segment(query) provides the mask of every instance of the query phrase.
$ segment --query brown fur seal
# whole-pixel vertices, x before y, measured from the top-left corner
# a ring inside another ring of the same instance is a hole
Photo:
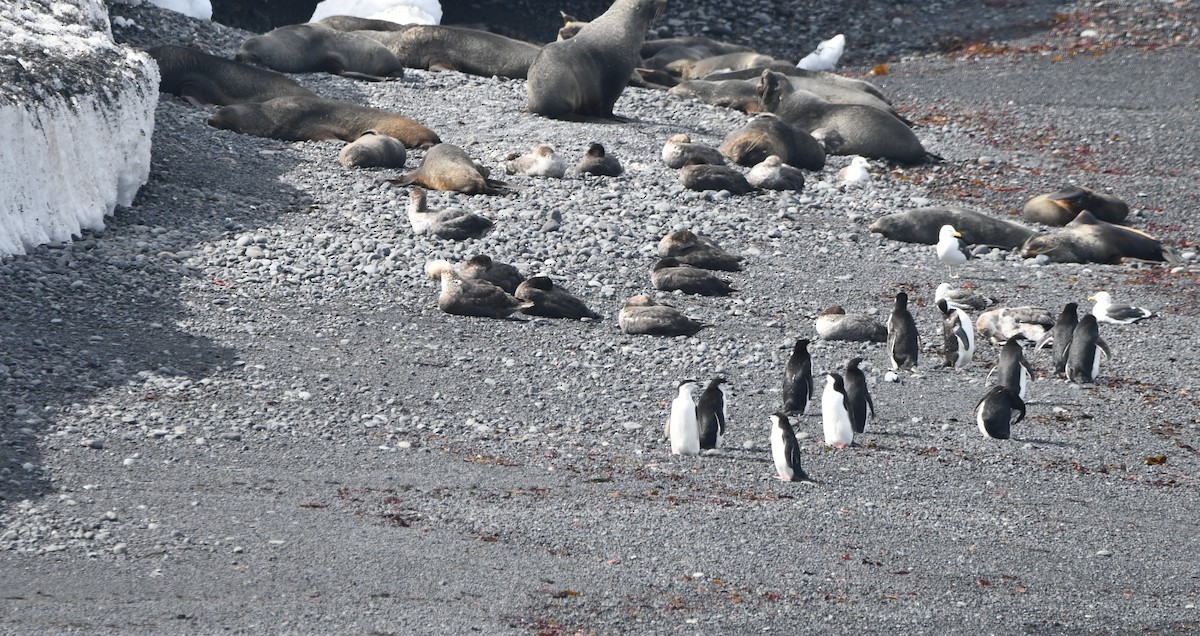
[[[621,330],[627,334],[640,334],[665,336],[692,335],[708,325],[690,318],[670,305],[656,303],[649,296],[642,294],[629,298],[619,313],[618,320]]]
[[[668,90],[669,94],[702,101],[710,105],[738,110],[749,113],[759,112],[763,110],[762,103],[757,91],[757,82],[742,80],[709,81],[705,80],[689,80],[680,83]]]
[[[890,239],[905,242],[933,245],[938,242],[942,225],[953,225],[967,244],[996,246],[1008,249],[1019,247],[1034,234],[1033,230],[1020,224],[1003,220],[964,208],[935,206],[909,210],[904,212],[887,215],[876,220],[869,227],[870,232],[879,233]]]
[[[849,78],[831,72],[805,70],[785,62],[777,62],[766,69],[748,69],[710,74],[706,79],[712,81],[719,81],[731,79],[758,81],[764,70],[782,74],[790,78],[804,78],[825,83],[844,88],[868,93],[890,105],[890,100],[877,86],[864,80]]]
[[[432,25],[415,25],[398,32],[364,31],[360,34],[381,42],[405,67],[432,70],[450,70],[486,77],[526,78],[530,66],[541,50],[539,46],[485,31],[466,28]]]
[[[698,235],[689,230],[681,230],[666,235],[658,242],[658,252],[661,257],[674,257],[677,261],[701,268],[728,271],[740,271],[743,257],[726,251],[710,238]]]
[[[402,24],[386,20],[365,18],[346,15],[334,15],[318,20],[317,24],[336,30],[345,32],[354,31],[404,31],[414,25]]]
[[[752,48],[747,46],[729,43],[701,36],[680,36],[682,37],[660,38],[643,41],[639,53],[643,59],[649,59],[667,50],[685,48],[696,51],[700,54],[696,59],[724,54],[746,52],[753,52]]]
[[[341,101],[316,97],[281,97],[259,103],[244,103],[225,106],[208,118],[207,125],[244,134],[288,141],[324,140],[339,139],[352,142],[370,129],[400,140],[408,148],[433,146],[441,141],[433,131],[410,119],[387,111]]]
[[[1102,193],[1096,193],[1084,188],[1071,186],[1053,193],[1039,195],[1026,202],[1023,208],[1023,217],[1028,221],[1053,226],[1065,226],[1077,217],[1079,211],[1088,210],[1096,219],[1109,223],[1122,223],[1128,216],[1129,206],[1122,200],[1114,196]]]
[[[575,174],[591,174],[599,176],[615,177],[623,174],[623,168],[615,156],[607,153],[603,145],[596,143],[591,143],[583,156],[574,168]]]
[[[728,133],[719,149],[720,153],[736,163],[748,167],[753,167],[772,155],[778,155],[783,162],[802,169],[821,170],[825,164],[825,151],[812,136],[778,117],[770,114],[760,114],[742,126]]]
[[[690,163],[679,169],[679,180],[688,189],[699,191],[713,190],[718,191],[724,190],[737,195],[749,193],[754,189],[739,170],[725,165],[716,165],[700,163]]]
[[[666,70],[685,79],[700,79],[716,72],[733,71],[754,68],[760,68],[769,66],[775,61],[772,57],[755,52],[740,52],[712,56],[695,60],[681,59],[666,65]]]
[[[185,99],[195,105],[226,105],[247,102],[259,102],[287,96],[318,97],[315,93],[285,75],[212,55],[187,47],[166,45],[152,47],[145,50],[158,64],[161,77],[159,90]]]
[[[724,165],[725,159],[718,150],[707,145],[691,142],[689,135],[680,133],[674,135],[665,143],[661,153],[662,159],[667,166],[674,169],[682,168],[686,163],[705,163],[717,165]]]
[[[367,130],[357,139],[345,145],[339,153],[339,163],[345,167],[359,167],[402,168],[406,162],[407,154],[405,147],[399,140],[374,130]]]
[[[388,182],[397,185],[408,185],[413,184],[440,191],[456,191],[468,194],[502,194],[510,191],[508,184],[487,178],[488,171],[474,160],[461,148],[452,144],[442,143],[435,146],[428,151],[416,170]]]
[[[403,67],[398,59],[379,42],[360,34],[343,32],[315,23],[279,27],[263,35],[251,37],[242,42],[235,57],[237,61],[263,66],[277,71],[289,73],[324,72],[362,79],[376,80],[389,77],[403,77]]]
[[[1164,247],[1158,239],[1138,230],[1101,221],[1085,209],[1063,228],[1046,234],[1034,235],[1024,242],[1021,251],[1022,255],[1027,258],[1045,255],[1055,262],[1096,263],[1117,263],[1126,258],[1151,261],[1179,262],[1179,257],[1169,247]]]
[[[586,25],[572,38],[544,46],[529,68],[527,87],[527,111],[555,118],[584,117],[613,118],[613,107],[640,61],[639,50],[649,23],[665,6],[666,0],[616,0],[605,13]]]

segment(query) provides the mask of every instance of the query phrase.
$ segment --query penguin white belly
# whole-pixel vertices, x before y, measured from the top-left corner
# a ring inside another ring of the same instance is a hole
[[[790,481],[793,477],[793,472],[787,461],[786,452],[786,448],[783,437],[783,430],[778,426],[773,426],[771,433],[771,440],[772,455],[777,474],[782,479]]]
[[[827,391],[822,397],[823,428],[826,445],[838,447],[851,445],[853,439],[853,430],[848,412],[845,408],[841,395],[834,391]]]
[[[1098,347],[1097,347],[1093,353],[1093,358],[1091,372],[1091,377],[1092,383],[1096,381],[1099,375],[1101,363],[1101,352]]]
[[[670,433],[672,454],[681,455],[698,455],[700,451],[699,434],[695,408],[695,404],[689,396],[680,396],[673,401],[670,422]]]
[[[1031,377],[1027,369],[1023,366],[1021,366],[1019,374],[1019,389],[1018,396],[1023,400],[1025,400],[1028,392],[1028,386],[1031,380]]]
[[[983,412],[983,405],[979,405],[981,406],[977,410],[977,424],[980,431],[983,436],[990,438],[991,436],[988,431],[985,422]]]

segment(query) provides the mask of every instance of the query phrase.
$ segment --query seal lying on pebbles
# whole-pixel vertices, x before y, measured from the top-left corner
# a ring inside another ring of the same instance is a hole
[[[1045,255],[1055,262],[1094,263],[1117,263],[1126,258],[1151,261],[1179,262],[1179,257],[1168,247],[1164,247],[1158,239],[1138,230],[1101,221],[1085,210],[1063,228],[1049,233],[1032,236],[1022,244],[1021,254],[1027,258]]]
[[[688,135],[680,133],[671,136],[664,145],[661,154],[664,163],[669,167],[675,169],[681,168],[688,162],[721,165],[725,164],[725,159],[717,149],[698,143],[693,143]]]
[[[226,105],[247,102],[260,102],[285,96],[318,97],[315,93],[285,75],[212,55],[188,47],[165,45],[148,48],[146,52],[157,62],[161,76],[159,90],[181,97],[194,105]]]
[[[732,71],[770,66],[775,61],[772,57],[751,51],[752,52],[739,52],[716,55],[695,60],[685,59],[680,59],[666,65],[664,69],[684,79],[696,79],[705,77],[715,72]]]
[[[371,38],[386,47],[405,67],[437,71],[450,70],[486,77],[526,78],[531,65],[541,50],[539,46],[494,33],[475,29],[436,25],[412,25],[401,31],[361,31],[361,35]]]
[[[905,242],[934,245],[938,242],[941,226],[951,225],[958,231],[965,242],[972,245],[988,245],[1011,249],[1021,246],[1034,234],[1033,230],[1020,224],[999,219],[968,209],[950,206],[934,206],[909,210],[904,212],[887,215],[876,220],[868,228],[870,232],[879,233],[890,239]]]
[[[505,318],[519,309],[530,307],[531,303],[518,300],[500,288],[488,282],[463,279],[457,276],[452,265],[445,260],[435,260],[426,264],[426,273],[429,278],[441,281],[441,289],[438,299],[438,308],[447,314],[496,318]]]
[[[758,81],[761,77],[764,70],[784,75],[790,78],[799,77],[873,95],[887,104],[891,103],[887,96],[876,86],[868,81],[847,77],[834,73],[822,71],[811,71],[799,68],[789,63],[776,63],[765,69],[756,68],[712,74],[704,79],[711,81],[721,81],[729,79],[748,80]]]
[[[656,303],[648,296],[643,294],[630,297],[620,311],[618,317],[619,326],[624,333],[667,336],[692,335],[708,325],[689,318],[670,305]]]
[[[505,168],[507,174],[522,174],[530,176],[557,178],[564,178],[566,170],[566,165],[562,158],[557,155],[553,147],[547,144],[536,144],[530,152],[522,155],[515,153],[506,156]]]
[[[574,168],[574,174],[591,174],[599,176],[615,177],[621,175],[624,170],[617,158],[607,153],[603,145],[598,143],[591,143],[583,156]]]
[[[494,224],[489,220],[462,209],[454,209],[431,211],[427,209],[426,194],[424,189],[413,187],[410,192],[410,203],[408,211],[408,219],[415,234],[430,234],[443,239],[459,241],[483,236],[493,228]]]
[[[527,111],[549,117],[587,117],[612,118],[614,105],[641,61],[639,53],[648,24],[665,6],[667,0],[616,0],[605,13],[582,27],[573,38],[544,45],[529,68],[527,87]]]
[[[339,153],[339,163],[346,167],[361,167],[402,168],[407,160],[407,153],[403,143],[392,137],[373,130],[367,130],[357,139],[345,145]]]
[[[370,129],[401,141],[408,148],[425,148],[441,142],[436,133],[413,120],[391,112],[332,99],[293,96],[276,98],[264,102],[235,104],[222,107],[207,119],[207,125],[239,133],[288,141],[333,140],[354,141]]]
[[[489,282],[503,289],[508,293],[513,294],[525,279],[513,265],[495,261],[489,256],[480,254],[475,256],[458,266],[458,275],[464,279],[477,280]]]
[[[731,53],[752,52],[752,47],[725,42],[702,36],[678,36],[680,37],[659,38],[643,41],[639,53],[642,58],[648,62],[655,57],[671,51],[677,51],[671,55],[679,56],[680,49],[689,49],[689,54],[696,55],[695,59]]]
[[[798,168],[817,171],[825,166],[825,151],[812,136],[774,115],[762,113],[726,135],[719,149],[720,153],[735,163],[751,168],[772,155],[778,155],[783,162]]]
[[[534,276],[519,284],[515,292],[516,298],[533,304],[521,309],[524,314],[553,318],[600,320],[602,316],[588,308],[584,302],[554,284],[550,278],[545,276]]]
[[[488,178],[489,171],[475,161],[461,148],[452,144],[440,143],[429,150],[416,170],[395,179],[387,180],[392,184],[401,186],[413,184],[431,189],[445,191],[456,191],[468,194],[498,194],[507,193],[510,189],[507,183]]]
[[[1052,193],[1035,196],[1024,204],[1022,213],[1025,220],[1051,226],[1064,226],[1076,218],[1079,212],[1087,210],[1097,219],[1104,222],[1118,224],[1123,222],[1129,214],[1129,205],[1115,196],[1102,193],[1097,193],[1084,188],[1071,186]]]
[[[262,35],[250,37],[243,41],[235,56],[236,61],[262,66],[278,71],[288,73],[326,72],[354,78],[374,80],[403,76],[404,66],[383,44],[363,35],[340,31],[315,23],[282,26]]]
[[[803,189],[805,181],[802,171],[783,162],[779,156],[771,155],[762,162],[754,166],[746,175],[746,180],[755,188],[771,190],[790,190],[799,191]]]
[[[339,31],[405,31],[413,25],[396,23],[388,20],[365,18],[346,15],[334,15],[321,19],[315,23]]]
[[[668,93],[682,98],[698,100],[711,105],[737,110],[748,113],[761,112],[763,107],[754,82],[739,80],[710,81],[704,80],[687,80],[669,88]]]
[[[726,296],[736,291],[729,282],[714,275],[708,270],[692,266],[681,262],[673,257],[663,257],[653,266],[652,275],[652,284],[655,289],[666,291],[679,291],[689,294],[696,294],[708,296]]]
[[[877,342],[885,342],[887,338],[887,330],[885,326],[873,317],[863,314],[847,314],[843,308],[835,305],[825,309],[818,315],[815,322],[816,330],[821,339],[826,340]]]
[[[699,191],[713,190],[718,191],[724,190],[736,195],[745,194],[754,190],[743,174],[736,169],[725,165],[716,165],[697,163],[690,163],[679,170],[679,181],[688,189]]]
[[[689,230],[681,230],[666,235],[658,242],[658,253],[662,258],[673,257],[679,262],[706,269],[729,271],[740,271],[743,257],[726,251],[710,238],[698,235]]]
[[[1000,345],[1017,335],[1021,335],[1032,342],[1038,342],[1055,325],[1055,317],[1046,308],[1031,306],[1020,307],[1000,307],[983,312],[976,320],[976,333],[987,338],[994,344]]]

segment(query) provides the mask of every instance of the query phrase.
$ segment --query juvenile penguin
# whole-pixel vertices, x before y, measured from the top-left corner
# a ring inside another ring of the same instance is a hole
[[[686,380],[679,383],[677,397],[672,401],[670,414],[667,424],[671,446],[671,455],[700,455],[700,443],[697,416],[697,406],[693,396],[693,391],[697,385],[694,380]]]
[[[691,142],[689,135],[680,133],[670,137],[663,147],[661,155],[664,162],[669,168],[678,169],[691,162],[719,165],[725,164],[725,159],[718,150],[707,145]]]
[[[1090,313],[1100,322],[1115,324],[1129,324],[1154,316],[1153,312],[1147,309],[1123,304],[1116,304],[1112,303],[1111,295],[1106,291],[1099,291],[1088,299],[1096,301]]]
[[[825,444],[837,448],[845,448],[853,443],[854,430],[851,422],[849,401],[846,392],[842,376],[831,372],[827,377],[822,397],[822,410],[823,428]]]
[[[778,155],[771,155],[751,169],[746,176],[746,180],[755,188],[771,190],[788,190],[799,191],[803,189],[805,181],[803,171],[784,163]]]
[[[1025,358],[1021,341],[1027,339],[1022,335],[1018,334],[1010,338],[1002,347],[997,365],[995,369],[1000,385],[1008,388],[1017,393],[1022,400],[1026,399],[1028,392],[1028,387],[1035,371]]]
[[[726,251],[710,238],[698,235],[689,230],[681,230],[666,235],[658,242],[658,253],[662,258],[673,257],[682,263],[706,269],[726,271],[741,271],[743,257]]]
[[[689,294],[696,294],[708,296],[726,296],[736,291],[729,282],[714,275],[710,271],[682,263],[674,257],[662,258],[654,265],[651,278],[654,288],[664,291],[679,291]]]
[[[648,295],[640,294],[628,299],[618,315],[619,326],[624,333],[667,336],[692,335],[706,327],[705,323],[689,318],[677,309],[669,305],[655,303]]]
[[[973,410],[980,432],[986,437],[997,439],[1009,439],[1011,434],[1011,427],[1023,419],[1026,413],[1024,401],[1018,394],[1006,386],[998,385],[991,388],[980,401]]]
[[[887,328],[873,317],[865,314],[847,314],[842,307],[834,305],[823,310],[817,317],[815,321],[815,328],[820,338],[824,340],[875,342],[886,342],[888,334]]]
[[[938,285],[935,291],[935,302],[944,299],[950,308],[963,310],[972,309],[977,311],[985,309],[994,302],[978,293],[972,290],[964,288],[956,288],[945,282]]]
[[[815,483],[802,468],[800,448],[790,421],[784,412],[776,412],[771,416],[772,426],[770,437],[771,441],[772,455],[778,478],[783,481],[796,482]]]
[[[535,316],[554,318],[600,320],[602,316],[593,311],[581,300],[554,284],[550,278],[545,276],[534,276],[520,283],[515,290],[515,297],[521,300],[531,302],[532,306],[520,310],[524,313]]]
[[[727,421],[727,404],[725,391],[721,385],[726,383],[726,379],[718,377],[711,380],[700,396],[697,405],[697,419],[699,431],[699,440],[700,448],[706,450],[713,450],[721,448],[726,431]]]
[[[963,310],[951,308],[945,298],[936,302],[938,309],[943,313],[944,347],[945,365],[957,369],[965,368],[971,361],[975,350],[973,323]]]
[[[507,317],[527,304],[514,298],[500,288],[488,282],[461,279],[457,276],[452,265],[443,259],[427,263],[426,272],[429,278],[441,281],[441,290],[438,300],[438,307],[445,313],[457,315],[499,318]]]
[[[796,340],[792,352],[786,365],[783,384],[783,413],[791,415],[805,415],[814,389],[810,355],[808,349],[809,340],[801,338]]]
[[[1078,384],[1094,384],[1100,372],[1101,360],[1100,356],[1102,352],[1106,357],[1111,358],[1111,353],[1107,345],[1100,337],[1098,324],[1094,315],[1086,314],[1079,322],[1074,331],[1068,353],[1066,372],[1068,379],[1072,382]]]
[[[852,429],[855,434],[865,433],[865,426],[869,409],[871,419],[875,420],[875,413],[872,399],[870,395],[865,375],[859,367],[862,361],[861,357],[855,357],[848,361],[844,370],[843,382],[847,399]]]
[[[459,266],[458,273],[464,279],[480,280],[489,282],[503,289],[510,294],[514,294],[524,278],[515,267],[509,264],[495,261],[489,256],[480,254],[473,257]]]
[[[491,230],[494,224],[489,220],[463,209],[453,209],[433,211],[428,210],[425,190],[413,187],[410,191],[410,203],[408,213],[409,222],[415,234],[430,234],[443,239],[459,241],[481,237]]]
[[[1069,348],[1074,331],[1079,321],[1077,312],[1078,308],[1077,303],[1072,302],[1066,304],[1051,330],[1044,335],[1037,345],[1038,350],[1048,342],[1052,342],[1053,373],[1058,374],[1064,374],[1065,372]]]
[[[598,143],[591,143],[583,156],[574,168],[575,175],[590,174],[600,176],[615,177],[623,174],[623,168],[616,157],[606,153],[604,146]]]
[[[951,278],[958,278],[955,268],[964,264],[970,257],[970,252],[965,244],[961,239],[961,234],[952,226],[947,224],[942,226],[939,232],[939,239],[935,247],[938,259],[947,266]]]
[[[455,191],[467,194],[502,194],[510,191],[509,184],[488,178],[489,171],[469,156],[461,147],[447,143],[440,143],[429,149],[416,170],[387,182],[397,185],[416,185],[435,190],[446,191]]]
[[[506,156],[505,168],[507,174],[522,174],[530,176],[556,178],[564,178],[566,170],[566,165],[562,158],[556,155],[553,147],[547,144],[536,144],[530,152],[522,155],[515,153]]]
[[[889,359],[894,369],[913,369],[917,366],[918,358],[918,333],[915,321],[907,307],[908,295],[903,291],[896,294],[893,308],[887,324],[887,350]]]

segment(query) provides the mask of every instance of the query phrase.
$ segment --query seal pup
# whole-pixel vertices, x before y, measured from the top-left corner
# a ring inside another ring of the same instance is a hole
[[[296,96],[317,98],[316,94],[285,75],[205,53],[192,48],[172,45],[153,46],[145,50],[158,64],[160,75],[159,90],[183,98],[194,106],[225,105],[247,102],[261,102],[279,97]]]
[[[850,407],[842,376],[836,373],[831,373],[826,376],[826,381],[822,396],[822,413],[824,440],[826,445],[836,448],[845,448],[853,443],[854,431],[850,417]]]
[[[800,447],[787,414],[779,411],[771,415],[772,426],[770,436],[773,460],[776,471],[777,478],[782,481],[792,482],[815,483],[802,467]]]
[[[1163,261],[1175,264],[1181,262],[1178,256],[1171,248],[1163,246],[1159,240],[1150,235],[1135,229],[1103,222],[1086,210],[1081,212],[1063,228],[1045,234],[1031,235],[1021,246],[1022,257],[1030,258],[1045,254],[1054,262],[1075,263],[1119,263],[1125,258],[1149,261]]]
[[[954,268],[963,265],[972,256],[966,244],[961,239],[961,234],[951,225],[943,225],[939,232],[939,239],[935,249],[938,259],[947,266],[950,278],[959,278]]]
[[[511,191],[509,184],[488,178],[489,171],[471,158],[461,147],[452,144],[439,143],[428,151],[416,170],[387,181],[394,185],[416,185],[435,190],[461,192],[467,194],[502,194]]]
[[[425,190],[415,187],[410,190],[410,202],[408,212],[408,218],[414,233],[419,235],[430,234],[442,239],[459,241],[481,237],[490,231],[494,225],[492,221],[463,209],[453,209],[434,211],[428,210]]]
[[[407,152],[403,143],[392,137],[381,133],[375,130],[367,130],[357,139],[343,146],[338,157],[340,164],[345,167],[358,167],[403,168],[407,159]]]
[[[685,264],[674,257],[663,257],[653,267],[651,281],[654,288],[663,291],[680,291],[684,293],[708,296],[726,296],[736,291],[729,282],[714,275],[708,270]]]
[[[991,387],[972,411],[975,416],[979,430],[986,437],[996,439],[1009,439],[1011,434],[1011,427],[1023,419],[1026,413],[1025,405],[1022,399],[1013,390],[1001,385]]]
[[[870,395],[865,375],[859,367],[862,361],[861,357],[855,357],[848,361],[844,370],[843,381],[852,429],[855,434],[864,433],[868,410],[873,421],[876,417],[872,399]]]
[[[870,165],[868,160],[864,157],[856,155],[851,158],[851,162],[837,171],[836,175],[838,181],[844,188],[859,187],[864,187],[870,184],[871,176],[869,169]]]
[[[576,175],[591,174],[599,176],[614,177],[621,175],[624,170],[617,158],[607,153],[603,145],[599,143],[591,143],[583,156],[573,169]]]
[[[773,190],[786,190],[799,191],[803,189],[805,182],[803,172],[793,166],[784,163],[778,155],[771,155],[755,166],[747,173],[746,178],[750,185],[758,189]]]
[[[1031,306],[1001,307],[988,310],[980,314],[976,321],[976,333],[990,340],[993,344],[1002,345],[1012,337],[1019,334],[1032,342],[1039,342],[1055,324],[1055,317],[1046,308]]]
[[[729,166],[694,163],[689,163],[679,170],[679,181],[688,189],[698,191],[727,191],[738,196],[755,190],[741,172]]]
[[[725,159],[718,150],[706,145],[691,142],[689,135],[680,133],[670,137],[664,145],[661,153],[662,159],[667,166],[674,169],[678,169],[689,163],[702,163],[718,165],[725,165]]]
[[[958,231],[965,242],[972,245],[986,245],[1010,249],[1019,247],[1036,234],[1033,230],[1020,224],[999,219],[975,211],[953,206],[931,206],[883,216],[870,224],[869,232],[882,234],[889,239],[905,242],[933,245],[939,241],[940,230],[943,225],[951,225]]]
[[[697,419],[699,431],[699,441],[701,450],[716,450],[721,448],[726,431],[727,421],[727,400],[725,390],[721,385],[727,382],[724,378],[717,377],[710,380],[704,391],[700,394],[697,404]]]
[[[1099,220],[1116,224],[1122,223],[1129,214],[1129,205],[1115,196],[1102,193],[1097,193],[1082,187],[1070,186],[1056,192],[1038,195],[1032,198],[1023,205],[1022,215],[1027,221],[1053,226],[1063,226],[1075,219],[1079,212],[1086,210]]]
[[[1147,309],[1123,304],[1112,304],[1111,294],[1106,291],[1099,291],[1088,298],[1094,302],[1091,312],[1099,322],[1122,325],[1132,323],[1155,316],[1153,312]]]
[[[1052,351],[1053,371],[1056,375],[1065,373],[1068,351],[1074,330],[1078,324],[1078,303],[1071,302],[1066,304],[1050,331],[1045,334],[1037,343],[1038,350],[1048,342],[1052,342]]]
[[[497,318],[505,318],[528,304],[513,297],[498,287],[488,282],[463,279],[457,276],[452,265],[445,260],[435,260],[426,264],[426,273],[429,278],[440,281],[441,289],[438,299],[438,307],[443,312],[456,315]]]
[[[235,56],[237,61],[256,65],[287,73],[327,72],[351,78],[371,80],[403,77],[404,66],[386,47],[369,37],[356,33],[340,31],[315,23],[280,26],[265,34],[248,38],[242,42]]]
[[[1024,335],[1018,334],[1008,339],[1002,347],[997,365],[994,370],[997,374],[999,384],[1012,390],[1024,401],[1028,394],[1028,388],[1034,374],[1033,368],[1025,358],[1021,341],[1026,339]]]
[[[782,412],[789,415],[805,415],[814,390],[814,382],[812,374],[811,359],[808,349],[809,339],[798,338],[795,343],[785,368],[782,391],[783,397],[783,405]]]
[[[593,118],[613,118],[613,107],[641,60],[639,53],[648,24],[665,8],[666,0],[616,0],[603,14],[585,25],[571,38],[546,44],[534,59],[528,70],[526,111],[554,118],[588,117]]]
[[[534,276],[520,283],[515,290],[515,298],[532,303],[530,307],[522,309],[523,313],[535,316],[553,318],[601,320],[602,316],[588,308],[584,302],[563,289],[555,285],[548,276]]]
[[[488,255],[478,254],[458,266],[458,273],[462,278],[466,279],[487,281],[503,289],[510,294],[514,294],[519,286],[525,279],[514,266],[506,263],[495,261]]]
[[[894,369],[916,369],[918,358],[918,333],[915,321],[907,307],[908,295],[903,291],[896,294],[894,305],[887,324],[887,350],[889,359]]]
[[[935,289],[935,301],[945,300],[950,308],[966,310],[970,309],[978,311],[985,309],[995,302],[972,290],[964,288],[957,288],[948,283],[943,282]]]
[[[455,71],[477,76],[525,79],[534,60],[542,50],[540,46],[483,30],[443,25],[412,25],[401,31],[364,30],[359,33],[380,43],[406,67],[434,71]]]
[[[618,315],[618,323],[623,332],[630,335],[639,334],[667,336],[690,336],[709,325],[688,317],[670,305],[656,303],[648,295],[640,294],[628,299]]]
[[[692,391],[698,386],[694,380],[684,380],[678,384],[677,395],[672,402],[670,414],[666,426],[670,440],[672,455],[687,455],[692,456],[699,455],[701,449],[700,444],[697,414],[697,407]]]
[[[408,148],[427,148],[441,142],[437,134],[412,119],[387,111],[336,100],[317,97],[289,96],[275,98],[262,102],[251,102],[228,105],[219,109],[205,121],[210,126],[242,134],[288,141],[320,141],[336,139],[349,142],[356,140],[369,130],[388,135],[400,141]]]
[[[673,257],[679,262],[706,269],[725,271],[741,271],[743,257],[726,251],[710,238],[698,235],[688,229],[667,234],[658,242],[658,252],[661,258]]]
[[[747,167],[753,167],[773,154],[779,156],[783,162],[798,168],[815,171],[821,170],[825,164],[825,151],[812,136],[778,117],[770,114],[761,114],[726,134],[718,151],[734,163]]]
[[[936,300],[936,305],[943,315],[944,349],[945,365],[957,369],[965,368],[971,361],[975,350],[973,325],[971,320],[962,309],[951,308],[946,299]]]
[[[1111,359],[1111,352],[1106,344],[1099,335],[1099,328],[1096,317],[1090,313],[1081,318],[1073,333],[1069,348],[1066,369],[1067,376],[1070,381],[1077,384],[1094,384],[1099,375],[1101,362],[1101,351],[1107,358]]]
[[[816,318],[815,327],[820,338],[824,340],[875,342],[885,342],[888,336],[886,327],[869,315],[861,314],[847,314],[842,307],[834,305],[823,310]]]
[[[505,167],[507,174],[521,174],[538,177],[563,178],[566,172],[566,165],[564,160],[556,154],[554,148],[547,144],[536,144],[529,153],[524,154],[512,153],[506,157]]]

